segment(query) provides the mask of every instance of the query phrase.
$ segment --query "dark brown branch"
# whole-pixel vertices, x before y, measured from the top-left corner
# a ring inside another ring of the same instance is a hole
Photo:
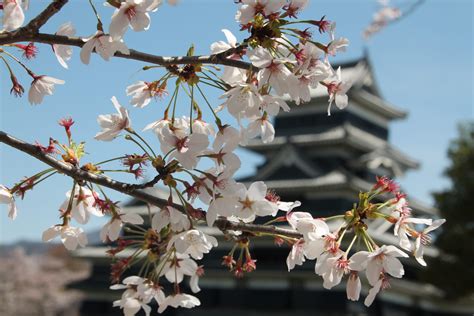
[[[159,198],[141,189],[137,189],[136,185],[117,181],[105,176],[91,173],[83,170],[68,163],[60,161],[49,155],[44,153],[37,146],[27,143],[12,136],[0,130],[0,142],[25,153],[43,162],[55,169],[59,172],[68,176],[78,181],[85,181],[94,183],[131,196],[152,205],[160,207],[167,203],[167,200]],[[268,225],[264,226],[262,225],[239,223],[231,222],[223,218],[218,218],[214,225],[222,231],[234,230],[257,233],[275,234],[293,238],[300,238],[303,236],[295,231]]]
[[[133,60],[141,61],[153,64],[165,66],[176,64],[196,64],[200,63],[205,64],[219,64],[244,69],[248,69],[253,68],[251,64],[241,60],[229,59],[228,57],[241,48],[239,47],[218,54],[194,56],[181,56],[167,57],[150,54],[131,49],[129,55],[118,52],[113,55],[116,57]],[[28,34],[20,30],[13,32],[0,34],[0,45],[26,41],[31,41],[39,43],[68,45],[71,46],[82,47],[85,43],[80,37],[70,37],[58,35],[41,33],[37,34]]]
[[[39,15],[33,19],[25,26],[15,31],[2,33],[0,35],[0,45],[10,44],[20,42],[29,41],[47,44],[57,44],[81,47],[86,43],[79,37],[71,37],[58,35],[54,34],[38,33],[39,29],[66,4],[69,0],[53,0]],[[115,53],[115,57],[140,61],[158,65],[166,66],[174,64],[219,64],[244,69],[252,69],[252,64],[241,60],[229,59],[228,57],[235,53],[240,53],[244,49],[246,45],[242,45],[220,53],[211,55],[191,56],[183,56],[165,57],[146,53],[131,49],[129,55],[123,54],[119,52]]]
[[[263,233],[275,235],[279,235],[294,238],[301,238],[304,236],[296,231],[271,225],[264,225],[266,226],[255,224],[251,224],[231,222],[226,219],[221,217],[215,221],[214,226],[218,228],[222,231],[234,230],[235,231],[241,231],[257,233]]]
[[[44,10],[28,23],[24,28],[30,33],[37,33],[42,26],[53,16],[60,11],[62,7],[66,4],[67,4],[68,0],[55,0],[47,6]]]

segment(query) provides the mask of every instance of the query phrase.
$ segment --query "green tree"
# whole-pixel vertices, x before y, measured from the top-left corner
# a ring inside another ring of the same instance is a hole
[[[447,154],[452,164],[446,169],[444,174],[451,180],[451,186],[445,190],[433,194],[441,216],[447,220],[443,227],[442,233],[437,238],[435,244],[441,252],[440,256],[433,261],[426,273],[426,277],[442,289],[447,297],[453,298],[466,296],[474,292],[474,122],[469,122],[459,126],[459,137],[452,141]]]

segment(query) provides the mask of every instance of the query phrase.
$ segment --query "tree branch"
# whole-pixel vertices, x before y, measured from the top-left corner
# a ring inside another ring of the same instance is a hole
[[[28,32],[35,33],[37,33],[42,26],[53,16],[60,11],[62,7],[66,4],[67,4],[68,0],[55,0],[49,4],[44,10],[28,23],[24,28],[28,30]]]
[[[237,47],[221,53],[210,55],[186,56],[179,56],[167,57],[150,54],[132,49],[130,49],[130,54],[125,54],[118,52],[115,53],[115,57],[146,62],[153,64],[165,66],[176,64],[196,64],[200,63],[205,64],[219,64],[244,69],[258,69],[247,62],[240,60],[226,58],[242,48],[243,47]],[[42,33],[34,34],[23,32],[20,30],[12,32],[0,34],[0,45],[9,44],[19,42],[30,41],[38,43],[66,45],[72,46],[81,47],[86,43],[81,38]]]
[[[78,181],[86,181],[94,183],[136,198],[142,201],[155,206],[160,207],[167,203],[167,200],[159,198],[141,189],[138,189],[136,185],[117,181],[103,175],[94,174],[83,170],[71,164],[60,161],[49,155],[44,153],[41,149],[34,145],[27,143],[12,136],[0,130],[0,142],[25,153],[43,162],[60,172]],[[213,225],[222,231],[233,230],[243,231],[253,233],[260,233],[275,234],[293,238],[300,238],[303,236],[296,231],[269,225],[264,226],[262,225],[239,223],[231,222],[223,218],[218,218]],[[180,206],[176,205],[177,208],[183,208]]]

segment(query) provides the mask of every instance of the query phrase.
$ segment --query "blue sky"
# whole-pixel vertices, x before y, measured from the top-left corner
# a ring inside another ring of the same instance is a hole
[[[428,203],[432,201],[430,193],[450,185],[442,176],[443,169],[447,166],[446,151],[449,141],[456,136],[456,126],[460,121],[473,118],[473,23],[472,19],[473,5],[470,0],[428,0],[413,14],[386,29],[368,42],[363,41],[360,34],[377,8],[376,1],[319,1],[313,0],[311,5],[301,17],[318,19],[323,15],[337,22],[339,35],[349,38],[351,44],[347,52],[339,55],[335,62],[359,58],[367,47],[378,83],[386,100],[409,112],[408,119],[392,123],[390,139],[393,144],[422,163],[421,169],[409,173],[399,181],[410,194]],[[87,67],[79,61],[79,50],[75,48],[69,71],[60,67],[47,45],[39,45],[40,53],[37,59],[27,63],[37,73],[64,79],[67,84],[58,87],[54,96],[45,98],[43,104],[34,107],[29,105],[26,97],[16,99],[9,95],[10,83],[4,71],[1,75],[0,128],[26,141],[46,143],[50,136],[62,139],[62,129],[56,123],[61,117],[72,116],[76,122],[73,128],[77,140],[87,140],[86,150],[91,154],[83,161],[98,161],[138,150],[122,139],[107,144],[92,139],[99,129],[96,120],[96,115],[114,112],[110,99],[114,94],[123,105],[128,105],[125,87],[138,80],[152,80],[161,74],[156,71],[140,72],[143,63],[115,59],[107,63],[95,56]],[[148,32],[138,33],[128,32],[125,38],[129,47],[161,55],[183,55],[191,43],[195,44],[197,54],[207,54],[211,43],[225,38],[220,30],[227,27],[240,39],[244,37],[238,34],[238,26],[233,20],[236,8],[232,0],[182,0],[178,7],[162,6],[152,17],[152,26]],[[19,216],[13,223],[8,220],[4,206],[0,208],[0,242],[7,243],[22,239],[39,240],[44,229],[57,222],[57,210],[72,182],[63,176],[56,176],[27,194],[26,200],[18,201]],[[43,164],[12,149],[0,145],[0,183],[10,186],[24,176],[31,175],[44,168]],[[94,33],[95,21],[92,13],[84,0],[71,0],[67,6],[45,26],[43,31],[54,32],[61,23],[72,21],[81,37]],[[160,117],[164,103],[155,103],[143,110],[129,107],[135,129],[139,130],[148,123]],[[242,151],[244,163],[240,175],[251,173],[262,158]],[[27,15],[30,19],[50,1],[33,1]],[[102,7],[101,1],[96,1],[106,26],[113,9]],[[91,222],[85,229],[98,228],[105,220],[99,219]],[[18,70],[18,76],[26,88],[29,84],[29,79]],[[210,90],[211,100],[217,105],[217,94]],[[150,132],[146,139],[158,144]],[[115,199],[126,200],[122,195],[112,194]],[[132,176],[118,177],[123,180],[132,181]],[[404,6],[412,1],[394,1]]]

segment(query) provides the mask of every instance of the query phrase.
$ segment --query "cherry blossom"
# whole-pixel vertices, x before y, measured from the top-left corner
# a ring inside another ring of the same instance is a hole
[[[317,273],[323,277],[323,288],[330,289],[337,285],[341,282],[342,278],[345,274],[349,273],[349,268],[350,260],[347,259],[341,251],[337,251],[337,254],[331,255],[334,253],[330,252],[331,256],[323,259],[322,257],[317,261],[323,261],[323,263]]]
[[[34,80],[32,81],[28,96],[29,103],[33,105],[42,103],[43,99],[45,95],[52,95],[54,91],[55,84],[64,84],[66,81],[47,76],[42,75],[40,76],[34,76]]]
[[[128,115],[128,111],[120,105],[118,101],[114,95],[111,100],[118,113],[116,114],[99,115],[97,121],[101,127],[102,131],[96,134],[95,139],[105,141],[110,141],[117,137],[121,132],[122,130],[130,128],[131,124],[130,119]]]
[[[220,78],[231,85],[244,82],[246,78],[246,71],[242,69],[236,67],[224,66],[224,70]],[[237,47],[237,39],[230,31],[226,29],[221,29],[227,39],[227,43],[223,41],[219,41],[211,44],[211,50],[212,54],[218,54]],[[226,58],[236,60],[238,60],[242,57],[238,54],[233,54]]]
[[[60,65],[67,69],[68,69],[68,65],[67,65],[66,61],[70,60],[73,52],[72,47],[65,45],[53,44],[52,47],[54,53]],[[68,22],[61,25],[58,30],[55,34],[57,35],[66,36],[74,36],[76,31],[74,27],[71,22]]]
[[[3,3],[3,25],[4,31],[13,31],[17,29],[23,25],[25,17],[22,7],[22,0],[4,0]]]
[[[389,284],[387,276],[385,274],[381,274],[380,278],[376,281],[372,288],[369,291],[369,293],[366,298],[364,302],[364,305],[368,307],[372,304],[376,296],[380,291],[389,287]]]
[[[150,25],[150,17],[148,13],[156,11],[162,0],[128,0],[121,2],[120,7],[116,10],[112,16],[109,31],[113,40],[119,40],[123,37],[129,25],[135,32],[147,30]]]
[[[186,255],[178,253],[175,257],[165,262],[164,267],[160,267],[161,275],[164,275],[169,282],[174,283],[181,283],[185,275],[192,277],[196,274],[198,267],[197,263],[188,256],[190,255]]]
[[[259,108],[261,101],[261,97],[258,92],[258,88],[252,83],[239,83],[234,87],[229,90],[222,95],[221,98],[227,98],[226,102],[223,105],[227,107],[229,113],[238,119],[242,117],[243,113],[247,116],[252,115],[257,115],[259,112]]]
[[[182,293],[178,293],[180,294],[171,295],[166,297],[163,302],[159,305],[158,312],[161,313],[163,312],[170,306],[175,308],[180,307],[188,308],[192,308],[201,304],[198,298],[195,297],[191,295]]]
[[[290,17],[296,17],[299,12],[305,9],[309,2],[309,0],[292,0],[286,5],[285,5],[284,9]]]
[[[295,266],[296,265],[302,265],[305,261],[304,245],[304,241],[303,239],[299,239],[298,241],[294,243],[288,256],[286,261],[288,269],[288,271],[291,271]]]
[[[113,215],[110,221],[103,226],[100,233],[100,237],[103,242],[106,242],[107,240],[114,241],[118,238],[121,230],[124,223],[129,223],[137,225],[141,225],[144,222],[141,216],[137,214],[131,213],[123,214],[125,213],[118,213]]]
[[[215,131],[213,126],[210,124],[201,119],[193,119],[192,122],[193,133],[204,134],[204,135],[213,136],[215,135]]]
[[[60,207],[63,212],[67,211],[69,205],[71,205],[70,214],[75,220],[81,224],[86,224],[89,220],[91,214],[95,216],[100,217],[105,216],[96,206],[94,194],[98,194],[85,187],[80,187],[76,186],[73,198],[70,204],[71,194],[72,191],[68,191],[66,194],[66,198]]]
[[[432,219],[427,219],[411,218],[403,216],[400,216],[396,223],[394,227],[394,235],[399,237],[399,246],[403,249],[409,251],[413,248],[410,242],[408,237],[410,229],[409,224],[417,224],[432,225]]]
[[[17,214],[17,209],[15,203],[15,201],[13,195],[9,189],[4,186],[0,184],[0,204],[8,204],[9,214],[8,212],[8,217],[12,219],[13,220],[16,218]]]
[[[262,117],[256,117],[247,127],[245,134],[248,138],[254,138],[260,136],[263,143],[269,143],[273,141],[275,134],[275,130],[273,126],[269,120],[267,115],[263,115]]]
[[[183,135],[175,130],[171,131],[170,129],[162,129],[162,139],[161,146],[162,152],[167,153],[174,149],[170,156],[178,160],[186,169],[193,169],[197,165],[198,157],[202,152],[209,145],[209,141],[207,135],[195,133],[188,135]]]
[[[110,289],[115,290],[119,290],[126,289],[122,295],[121,299],[113,302],[113,307],[120,307],[123,311],[125,316],[132,316],[138,313],[142,308],[146,315],[150,315],[151,309],[148,305],[154,298],[159,305],[165,298],[165,296],[162,290],[154,285],[151,281],[137,276],[131,276],[124,279],[122,284],[116,284],[111,286]]]
[[[235,216],[239,218],[245,222],[249,222],[254,220],[256,216],[267,216],[271,215],[274,216],[278,212],[278,207],[276,204],[272,203],[265,198],[267,191],[267,187],[265,183],[261,181],[258,181],[251,184],[247,190],[244,185],[240,183],[240,187],[235,194],[237,198],[237,206],[235,210]]]
[[[351,257],[351,261],[349,265],[350,269],[357,271],[361,271],[366,269],[366,273],[367,279],[373,287],[378,280],[381,273],[385,272],[396,278],[401,278],[404,274],[404,270],[400,260],[396,257],[408,257],[408,255],[394,246],[392,245],[384,245],[372,252],[362,251],[357,252]]]
[[[47,242],[59,236],[60,236],[62,242],[66,249],[71,250],[76,250],[77,246],[85,247],[88,242],[87,237],[82,228],[74,227],[67,225],[57,225],[49,228],[43,232],[42,237],[43,242]]]
[[[128,96],[133,95],[132,100],[131,98],[130,103],[135,107],[142,108],[149,104],[153,97],[162,95],[164,92],[163,88],[159,87],[157,82],[147,83],[149,82],[140,81],[127,87],[126,92]]]
[[[215,173],[225,172],[225,175],[232,175],[240,168],[241,162],[237,155],[232,152],[236,149],[238,143],[238,139],[232,139],[233,135],[231,133],[227,133],[219,139],[216,138],[212,146],[213,150],[205,150],[202,155],[212,159],[216,163]]]
[[[82,40],[86,43],[82,47],[80,54],[80,60],[85,64],[89,64],[91,55],[93,51],[99,54],[103,59],[107,61],[117,52],[128,55],[130,52],[126,45],[124,44],[122,40],[112,40],[111,36],[105,34],[101,31],[97,31],[94,35],[90,37]]]
[[[152,222],[152,228],[158,232],[166,226],[170,225],[170,229],[176,232],[180,232],[184,230],[188,230],[191,224],[187,216],[175,208],[171,206],[165,206],[158,212],[153,215]]]
[[[331,106],[334,101],[339,109],[344,109],[348,104],[348,97],[346,93],[350,88],[352,84],[342,80],[341,71],[340,66],[337,71],[336,70],[334,80],[327,84],[326,85],[330,97],[329,100],[328,110],[327,110],[329,117],[331,114]]]
[[[268,115],[276,116],[279,112],[281,108],[283,111],[288,112],[290,111],[290,107],[288,105],[282,98],[273,96],[274,95],[265,95],[261,97],[261,101],[260,106],[262,110],[268,113]]]
[[[440,219],[436,220],[422,231],[423,232],[419,232],[415,242],[414,252],[414,256],[420,265],[425,266],[426,266],[426,262],[423,258],[423,246],[428,244],[431,240],[429,233],[444,224],[446,220],[444,219]]]
[[[253,20],[254,16],[259,13],[267,16],[272,14],[278,11],[286,4],[286,0],[243,0],[240,2],[244,5],[241,6],[236,14],[235,18],[238,22],[242,24],[246,24]]]
[[[349,277],[347,282],[346,289],[347,299],[351,300],[352,301],[358,301],[360,296],[361,286],[361,282],[357,272],[353,272],[349,274]]]
[[[276,94],[281,96],[287,93],[292,94],[296,82],[296,78],[286,66],[285,63],[295,63],[287,58],[276,58],[267,50],[261,47],[259,47],[247,54],[253,65],[261,69],[258,74],[259,87],[268,84],[274,89]]]
[[[201,231],[196,229],[192,229],[173,236],[168,244],[168,248],[175,247],[177,252],[181,254],[189,254],[193,258],[197,260],[202,259],[204,253],[208,253],[214,247],[218,245],[217,239],[214,237],[206,234]]]

